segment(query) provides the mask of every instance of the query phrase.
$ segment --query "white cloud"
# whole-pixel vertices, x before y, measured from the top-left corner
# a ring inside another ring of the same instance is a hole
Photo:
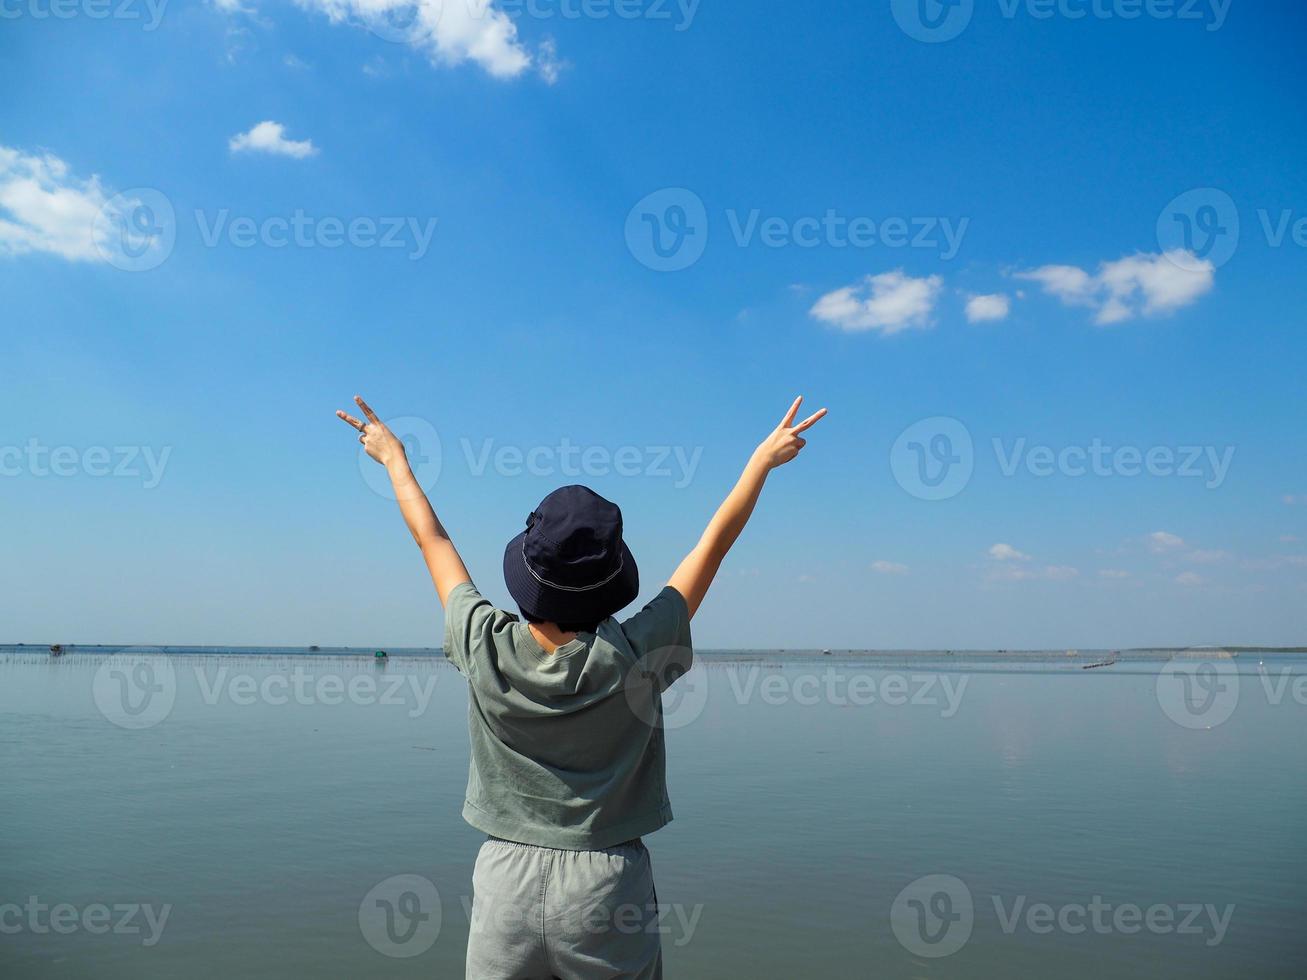
[[[311,140],[291,140],[286,138],[284,125],[268,120],[258,123],[247,132],[235,135],[229,141],[230,152],[260,152],[302,159],[318,153]]]
[[[1079,573],[1078,569],[1068,566],[1046,566],[1042,573],[1044,578],[1057,581],[1064,581],[1077,577]]]
[[[1031,581],[1035,580],[1054,581],[1065,581],[1076,578],[1079,574],[1079,570],[1070,566],[1051,565],[1034,568],[1010,565],[1000,565],[991,568],[987,576],[990,581],[1001,582]]]
[[[539,74],[546,83],[552,85],[556,83],[562,71],[568,67],[568,62],[558,57],[556,41],[552,37],[545,39],[540,43],[535,60]]]
[[[469,0],[465,2],[445,2],[441,0],[296,0],[302,7],[324,13],[332,23],[356,23],[387,40],[402,42],[426,55],[433,63],[451,65],[472,61],[497,79],[518,77],[532,65],[532,56],[518,40],[516,24],[503,10],[494,7],[494,0]],[[548,82],[560,63],[551,47],[543,51],[545,66],[541,70]]]
[[[970,323],[1004,320],[1010,312],[1011,302],[1009,296],[1001,294],[977,295],[971,296],[966,304],[965,311],[967,319]]]
[[[987,551],[991,558],[1000,561],[1029,561],[1031,556],[1019,551],[1006,543],[996,543]]]
[[[832,291],[819,298],[810,311],[810,316],[851,332],[881,330],[887,335],[911,328],[927,327],[942,286],[942,278],[937,275],[921,278],[908,277],[901,269],[867,277],[862,282]]]
[[[1038,282],[1046,292],[1068,305],[1085,306],[1096,310],[1095,322],[1101,325],[1122,322],[1140,315],[1161,315],[1191,304],[1214,287],[1215,268],[1212,263],[1188,252],[1177,250],[1161,254],[1143,253],[1100,264],[1094,276],[1077,266],[1050,265],[1015,273],[1016,278]]]
[[[1164,531],[1154,531],[1147,538],[1150,550],[1159,553],[1183,547],[1185,543],[1181,537]]]
[[[9,255],[43,252],[76,261],[98,261],[105,258],[97,244],[97,221],[108,200],[96,175],[83,180],[72,176],[66,163],[52,154],[29,155],[15,149],[0,146],[0,254]]]
[[[1195,549],[1188,553],[1186,557],[1188,561],[1198,564],[1211,564],[1221,561],[1227,557],[1226,552],[1219,550],[1211,550]]]
[[[1175,583],[1188,587],[1194,587],[1204,584],[1204,578],[1193,572],[1185,572],[1176,576]]]
[[[899,575],[906,574],[909,570],[907,565],[885,560],[878,560],[871,563],[871,568],[878,573],[890,575]]]

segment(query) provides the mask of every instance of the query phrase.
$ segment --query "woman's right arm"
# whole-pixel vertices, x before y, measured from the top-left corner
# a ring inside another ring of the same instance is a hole
[[[723,561],[750,518],[770,471],[795,458],[807,442],[800,435],[827,414],[825,407],[796,425],[791,425],[803,400],[801,395],[795,401],[778,426],[755,450],[735,486],[718,509],[695,548],[687,555],[667,584],[678,591],[686,601],[691,618],[696,613]]]

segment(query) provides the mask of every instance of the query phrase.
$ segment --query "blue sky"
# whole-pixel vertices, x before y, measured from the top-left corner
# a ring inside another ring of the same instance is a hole
[[[583,481],[622,504],[649,598],[691,545],[754,446],[798,392],[831,410],[799,462],[779,472],[695,625],[703,647],[1067,647],[1307,642],[1307,472],[1302,381],[1307,360],[1307,137],[1301,45],[1307,18],[1300,3],[982,0],[946,8],[900,3],[744,4],[552,1],[405,6],[382,0],[75,3],[56,18],[47,0],[6,0],[0,38],[0,398],[0,476],[7,561],[0,563],[0,641],[438,645],[440,610],[393,505],[370,484],[335,410],[361,391],[385,417],[406,417],[436,503],[483,591],[504,602],[499,556],[536,500],[558,484]]]

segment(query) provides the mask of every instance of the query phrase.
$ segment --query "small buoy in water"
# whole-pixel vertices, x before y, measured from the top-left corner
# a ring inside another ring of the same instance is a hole
[[[377,650],[374,655],[376,659],[383,659],[388,657],[387,651],[382,650]]]

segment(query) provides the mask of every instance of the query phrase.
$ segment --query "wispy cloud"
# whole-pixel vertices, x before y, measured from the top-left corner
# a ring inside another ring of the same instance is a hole
[[[314,155],[318,152],[311,140],[293,140],[286,138],[284,125],[268,120],[258,123],[247,132],[234,135],[229,141],[230,152],[258,152],[301,159]]]
[[[427,55],[434,64],[457,65],[470,61],[496,78],[509,79],[523,74],[533,63],[532,56],[518,38],[516,23],[491,0],[478,0],[467,2],[445,2],[441,0],[296,0],[302,7],[324,13],[332,23],[355,23],[388,40],[400,42]],[[542,49],[541,71],[547,81],[555,80],[560,63],[551,43]]]
[[[1101,264],[1094,275],[1074,265],[1048,265],[1015,273],[1016,278],[1038,282],[1046,292],[1068,305],[1088,307],[1096,311],[1095,322],[1104,325],[1122,322],[1141,315],[1161,315],[1194,303],[1213,288],[1216,269],[1211,262],[1184,251],[1173,251],[1162,254],[1141,253]]]
[[[998,321],[1005,319],[1009,314],[1011,306],[1010,297],[1006,294],[972,295],[966,303],[965,314],[968,322],[972,323]]]
[[[887,335],[911,328],[930,327],[930,319],[942,287],[942,278],[937,275],[919,278],[908,276],[902,269],[866,277],[859,283],[837,289],[820,297],[810,310],[810,316],[849,332],[878,330]]]
[[[1098,573],[1100,578],[1115,580],[1123,580],[1131,577],[1131,573],[1127,571],[1118,569],[1101,569]]]
[[[1020,551],[1008,544],[1004,543],[996,543],[988,549],[989,556],[995,560],[1000,561],[1029,561],[1031,556]]]
[[[1148,547],[1155,553],[1162,553],[1172,551],[1184,547],[1185,543],[1183,538],[1166,531],[1155,531],[1147,536]]]
[[[1206,582],[1201,576],[1193,572],[1185,572],[1175,576],[1175,582],[1183,586],[1190,587],[1202,586]]]
[[[73,176],[64,160],[48,153],[34,155],[0,145],[0,254],[15,255],[36,252],[53,254],[73,261],[97,261],[104,258],[97,245],[97,221],[108,200],[97,175],[82,180]]]
[[[901,575],[906,574],[909,570],[907,565],[886,560],[878,560],[871,563],[872,570],[880,574],[893,575]]]

